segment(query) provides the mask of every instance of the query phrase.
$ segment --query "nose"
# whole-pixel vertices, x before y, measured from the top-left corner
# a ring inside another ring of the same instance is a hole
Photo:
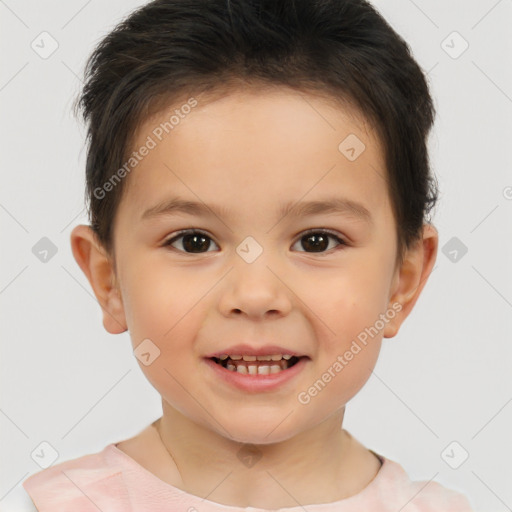
[[[233,270],[229,272],[223,285],[222,293],[219,303],[220,312],[225,316],[245,316],[255,320],[271,317],[279,318],[289,314],[292,307],[291,295],[292,291],[287,287],[286,279],[274,269],[268,266],[268,261],[260,256],[255,262],[249,263],[242,260],[236,261]]]

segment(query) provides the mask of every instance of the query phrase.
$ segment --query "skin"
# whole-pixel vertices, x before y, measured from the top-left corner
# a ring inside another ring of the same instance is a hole
[[[402,266],[396,267],[396,227],[385,182],[383,149],[368,123],[355,110],[340,108],[322,97],[281,89],[235,92],[210,102],[198,97],[198,106],[132,170],[114,222],[115,258],[105,252],[88,226],[78,225],[71,234],[72,253],[89,280],[103,311],[104,329],[113,334],[129,331],[134,349],[148,337],[161,353],[148,367],[139,361],[140,368],[162,397],[163,417],[137,436],[117,446],[164,481],[190,493],[224,505],[276,508],[337,501],[362,491],[379,471],[380,461],[342,428],[346,403],[365,385],[376,363],[383,338],[394,337],[417,301],[435,263],[439,238],[434,226],[424,225],[422,239],[406,253]],[[204,363],[203,356],[238,343],[263,344],[267,340],[311,357],[301,374],[272,392],[246,393],[223,384]],[[333,195],[360,202],[371,212],[372,224],[344,214],[319,214],[303,218],[278,215],[281,203],[323,199]],[[366,328],[373,325],[394,303],[402,308],[307,405],[297,401],[298,392],[308,390]],[[183,213],[140,220],[145,210],[174,195],[227,209],[221,217],[194,216]],[[207,252],[184,252],[183,237],[167,247],[162,244],[179,230],[195,228],[207,232],[211,246],[191,245]],[[311,228],[333,230],[348,245],[340,245],[332,238],[321,252],[314,252],[302,232]],[[337,148],[351,132],[367,146],[355,161],[349,161]],[[246,263],[235,250],[247,236],[252,236],[264,250],[254,262]],[[139,148],[159,123],[169,118],[168,109],[141,124],[133,147]],[[244,444],[253,444],[260,459],[249,468],[236,455]]]

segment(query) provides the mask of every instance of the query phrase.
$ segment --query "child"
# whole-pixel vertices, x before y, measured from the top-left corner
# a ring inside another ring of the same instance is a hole
[[[437,198],[435,179],[430,173],[426,141],[435,115],[425,78],[405,43],[366,0],[155,0],[133,13],[101,42],[88,62],[85,86],[78,104],[89,126],[86,174],[91,226],[77,225],[71,235],[72,251],[102,307],[104,328],[113,335],[128,330],[141,369],[162,398],[163,416],[134,437],[106,446],[101,452],[62,462],[30,477],[23,484],[39,511],[183,511],[258,510],[467,512],[471,509],[465,497],[434,482],[412,482],[399,464],[363,446],[342,426],[346,405],[366,383],[376,363],[383,338],[393,338],[416,303],[434,265],[438,246],[437,230],[425,219]]]

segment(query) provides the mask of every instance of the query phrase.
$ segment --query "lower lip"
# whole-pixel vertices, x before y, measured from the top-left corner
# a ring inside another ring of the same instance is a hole
[[[288,382],[296,376],[303,370],[309,359],[303,356],[295,365],[287,369],[274,374],[264,375],[257,375],[243,374],[233,371],[227,369],[208,358],[205,358],[205,362],[215,373],[219,377],[229,384],[244,391],[251,392],[271,391]]]

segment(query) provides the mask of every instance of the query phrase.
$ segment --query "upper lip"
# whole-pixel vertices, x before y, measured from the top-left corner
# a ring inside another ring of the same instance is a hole
[[[276,345],[267,345],[255,347],[245,344],[237,344],[239,345],[234,345],[228,348],[217,351],[206,356],[208,358],[220,357],[222,355],[242,355],[257,356],[287,354],[298,357],[304,356],[308,357],[307,355],[299,353],[295,350],[289,349]]]

